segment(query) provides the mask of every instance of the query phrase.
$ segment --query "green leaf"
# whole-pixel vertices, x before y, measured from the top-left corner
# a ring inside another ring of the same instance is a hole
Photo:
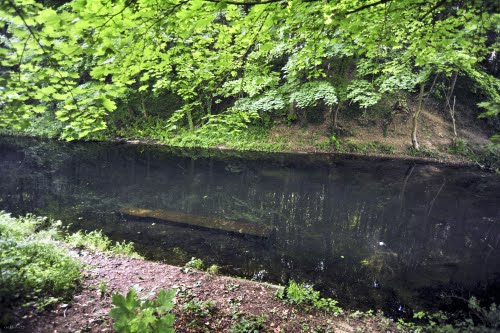
[[[176,292],[176,289],[171,289],[167,292],[163,289],[158,293],[157,300],[159,305],[158,309],[162,312],[166,312],[171,310],[174,306],[173,300],[175,296]]]
[[[102,99],[102,104],[105,109],[111,112],[112,111],[116,109],[116,105],[115,102],[109,99],[105,98]]]

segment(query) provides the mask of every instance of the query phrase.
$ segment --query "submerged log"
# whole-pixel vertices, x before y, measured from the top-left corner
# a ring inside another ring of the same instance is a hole
[[[155,210],[139,208],[121,208],[120,212],[131,216],[145,218],[152,218],[184,225],[195,226],[210,229],[220,230],[245,235],[249,235],[261,237],[269,237],[271,233],[271,228],[267,226],[247,223],[238,221],[227,220],[220,218],[209,217],[184,213],[180,212],[161,209],[162,210]]]

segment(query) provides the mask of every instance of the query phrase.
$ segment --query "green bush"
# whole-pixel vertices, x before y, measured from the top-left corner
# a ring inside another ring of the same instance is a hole
[[[71,234],[67,236],[66,241],[70,244],[75,247],[85,248],[91,250],[104,252],[108,251],[112,244],[111,240],[104,235],[101,230],[96,230],[89,232],[85,232],[81,231]]]
[[[207,273],[215,275],[219,274],[220,270],[220,266],[219,266],[215,264],[214,264],[210,266],[209,266],[207,270]]]
[[[0,211],[0,236],[4,239],[9,238],[20,239],[27,238],[31,236],[34,236],[36,232],[41,230],[44,226],[47,227],[51,225],[51,222],[48,221],[46,217],[39,217],[29,214],[24,217],[13,218],[7,213]]]
[[[174,333],[173,327],[175,316],[171,311],[174,307],[174,298],[177,290],[173,289],[168,291],[162,290],[158,293],[157,298],[153,300],[143,299],[139,299],[135,291],[131,288],[125,296],[116,293],[112,297],[112,301],[114,308],[110,311],[110,315],[114,320],[113,328],[119,333],[133,333],[137,332],[144,333]]]
[[[95,231],[87,232],[79,231],[75,233],[71,234],[66,237],[66,242],[75,247],[85,248],[94,251],[107,252],[115,254],[122,254],[131,257],[138,258],[142,257],[136,253],[132,242],[125,242],[127,241],[113,243],[101,230],[93,230]]]
[[[185,267],[188,268],[193,268],[199,270],[203,270],[204,266],[204,262],[200,259],[198,258],[192,257],[190,261],[185,264]]]
[[[283,299],[288,303],[307,308],[313,308],[337,315],[343,312],[342,308],[338,306],[338,302],[330,298],[321,298],[319,291],[315,291],[312,286],[297,283],[292,280],[287,287],[279,292],[277,297]]]
[[[0,212],[0,311],[3,315],[0,319],[0,324],[6,324],[13,308],[20,303],[33,304],[38,308],[42,308],[61,299],[68,299],[77,287],[81,277],[81,264],[74,258],[66,254],[64,250],[58,247],[56,243],[58,236],[53,227],[54,223],[46,219],[29,215],[19,218],[14,218],[4,212]]]

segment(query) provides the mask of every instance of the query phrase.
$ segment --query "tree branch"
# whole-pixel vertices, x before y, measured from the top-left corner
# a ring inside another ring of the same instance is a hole
[[[240,1],[228,0],[230,1],[222,0],[205,0],[206,2],[219,3],[224,3],[232,5],[252,6],[266,4],[283,2],[285,0],[272,0],[250,1]],[[380,0],[373,3],[370,3],[351,10],[346,11],[347,15],[353,14],[364,10],[373,7],[393,1],[391,0]],[[322,1],[320,0],[303,0],[305,3]]]
[[[213,0],[204,0],[208,2],[219,3],[224,3],[232,5],[251,5],[249,6],[257,5],[273,3],[281,2],[285,0],[272,0],[252,1],[243,2],[239,1],[235,1]],[[314,0],[316,1],[318,0]]]
[[[441,0],[432,7],[426,12],[424,14],[421,18],[421,20],[422,20],[430,14],[432,13],[447,2],[446,0]]]
[[[379,0],[379,1],[369,4],[364,5],[352,10],[347,11],[346,14],[348,15],[356,13],[372,7],[373,7],[393,1],[391,0]]]
[[[59,67],[53,60],[50,56],[46,49],[43,45],[40,40],[36,35],[32,28],[27,22],[22,12],[21,11],[12,0],[8,0],[9,4],[19,16],[23,22],[23,23],[29,32],[31,37],[34,39],[42,51],[44,55],[46,55],[48,61],[53,67],[56,72],[68,88],[70,86],[67,81],[66,77],[64,77],[59,69]],[[79,105],[77,100],[69,88],[68,91],[78,111],[79,109]]]

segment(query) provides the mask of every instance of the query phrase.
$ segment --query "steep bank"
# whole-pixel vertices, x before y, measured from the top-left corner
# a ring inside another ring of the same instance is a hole
[[[418,134],[421,147],[419,151],[412,149],[410,134],[412,123],[412,113],[407,111],[392,114],[390,119],[368,116],[359,118],[351,116],[348,112],[339,114],[336,129],[330,128],[326,121],[320,123],[298,124],[275,123],[268,131],[261,128],[249,127],[248,134],[231,137],[226,140],[216,140],[190,137],[179,139],[167,139],[159,133],[132,128],[117,131],[99,139],[125,142],[134,144],[139,143],[167,145],[182,147],[197,147],[239,151],[243,150],[272,152],[344,154],[349,155],[379,157],[394,159],[416,160],[457,165],[474,166],[484,169],[497,170],[500,166],[500,149],[491,142],[490,137],[494,134],[484,120],[476,118],[473,111],[462,105],[456,124],[457,136],[454,135],[453,125],[447,114],[437,108],[429,107],[423,112],[419,121]]]

